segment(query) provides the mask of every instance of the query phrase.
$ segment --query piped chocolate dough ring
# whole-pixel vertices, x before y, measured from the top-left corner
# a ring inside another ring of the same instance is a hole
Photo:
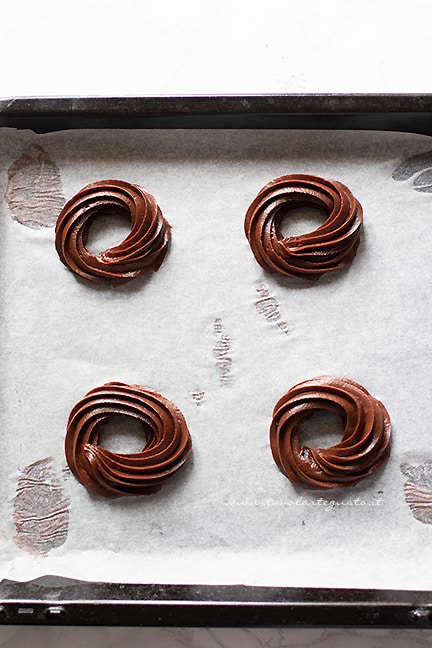
[[[118,382],[110,382],[87,393],[85,397],[74,406],[68,420],[65,444],[65,451],[67,462],[73,474],[88,489],[105,497],[114,498],[127,495],[148,495],[158,492],[165,481],[179,470],[186,460],[192,448],[192,442],[184,416],[174,404],[160,394],[137,385],[129,385]],[[100,427],[116,415],[125,415],[138,420],[142,424],[146,437],[145,445],[141,453],[121,454],[112,452],[98,445]]]
[[[309,279],[319,279],[324,273],[339,269],[352,263],[358,247],[360,231],[362,223],[362,207],[347,187],[338,181],[328,180],[312,175],[293,174],[280,177],[270,182],[262,188],[248,209],[245,218],[245,233],[257,262],[267,271],[278,272],[288,276]],[[283,237],[280,224],[292,208],[312,206],[322,209],[327,215],[324,223],[314,231],[298,236]]]
[[[275,405],[270,431],[270,443],[273,457],[280,470],[293,482],[308,488],[319,489],[328,489],[354,485],[380,468],[389,456],[390,448],[391,426],[389,414],[383,404],[367,392],[365,388],[349,379],[329,376],[322,376],[298,384],[291,388]],[[341,442],[327,449],[303,447],[299,440],[300,425],[315,413],[322,411],[332,412],[340,416],[344,424],[344,430]]]
[[[167,252],[170,239],[170,225],[164,218],[153,196],[137,185],[118,180],[105,180],[87,185],[66,203],[58,217],[55,230],[55,245],[59,256],[64,265],[81,277],[94,281],[115,284],[125,283],[136,277],[158,270]],[[85,247],[90,227],[97,218],[104,214],[126,215],[131,220],[131,231],[123,242],[98,254],[93,254]]]

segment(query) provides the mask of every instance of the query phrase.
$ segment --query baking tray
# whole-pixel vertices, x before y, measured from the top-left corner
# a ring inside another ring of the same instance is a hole
[[[261,587],[237,585],[214,586],[90,583],[48,576],[29,582],[1,581],[0,586],[0,623],[24,625],[222,626],[276,626],[431,627],[432,609],[432,591],[414,591]],[[399,131],[432,135],[432,94],[335,94],[269,95],[109,98],[21,98],[0,100],[0,126],[33,130],[38,133],[77,128],[178,128],[187,129],[218,128],[368,130]]]

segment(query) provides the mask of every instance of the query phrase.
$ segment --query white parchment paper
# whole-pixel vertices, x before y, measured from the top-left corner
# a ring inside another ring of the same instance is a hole
[[[0,133],[0,195],[5,195],[10,165],[32,144],[42,145],[59,169],[66,200],[91,181],[118,177],[141,185],[154,195],[172,228],[172,246],[158,273],[112,289],[79,280],[61,264],[54,249],[54,228],[31,229],[15,221],[5,199],[0,205],[1,321],[0,432],[1,436],[0,577],[25,580],[49,573],[83,579],[126,582],[254,584],[290,586],[432,588],[432,527],[415,519],[405,500],[401,464],[417,465],[432,458],[430,417],[432,377],[430,324],[432,263],[431,256],[432,195],[412,190],[412,181],[396,182],[391,173],[405,158],[432,149],[430,137],[399,133],[280,131],[78,131],[39,135],[4,128]],[[139,383],[166,395],[184,412],[193,440],[193,455],[184,469],[164,485],[159,495],[110,501],[90,494],[65,469],[63,444],[69,410],[90,389],[111,380]],[[383,469],[354,488],[337,491],[306,491],[291,484],[276,468],[269,449],[268,430],[275,401],[295,383],[322,374],[344,375],[362,384],[386,405],[393,422],[392,455]],[[313,284],[266,274],[255,262],[242,228],[246,209],[261,187],[271,179],[287,173],[311,173],[345,182],[364,206],[364,225],[361,244],[353,265]],[[26,465],[52,456],[70,500],[70,523],[66,542],[43,557],[31,555],[16,546],[13,508],[18,479]]]

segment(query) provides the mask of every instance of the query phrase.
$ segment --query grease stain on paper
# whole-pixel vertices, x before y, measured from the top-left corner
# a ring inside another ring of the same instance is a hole
[[[217,339],[213,347],[213,356],[215,359],[216,370],[218,375],[219,384],[222,386],[232,386],[232,358],[231,354],[232,346],[230,334],[225,329],[221,318],[215,318],[213,325],[213,334]]]
[[[50,227],[54,226],[59,213],[65,202],[59,168],[51,158],[48,152],[41,146],[37,144],[32,144],[12,163],[8,170],[8,183],[5,194],[5,198],[12,213],[12,218],[21,224],[30,228]]]
[[[196,389],[190,393],[190,396],[191,400],[195,405],[200,406],[205,402],[205,391],[200,389]]]
[[[54,467],[53,457],[48,457],[30,464],[24,468],[18,481],[14,503],[14,510],[13,519],[17,532],[14,538],[15,544],[22,550],[36,556],[45,556],[53,549],[61,546],[66,542],[69,525],[69,511],[70,499],[64,492],[63,486],[64,482],[60,472]]]
[[[288,324],[282,317],[280,310],[279,304],[275,297],[272,296],[265,284],[259,284],[255,286],[258,297],[254,302],[257,313],[265,318],[270,324],[275,324],[284,334],[289,334],[289,329]]]
[[[402,182],[413,179],[412,188],[416,191],[424,193],[432,193],[432,149],[423,153],[411,156],[402,162],[393,172],[392,177],[395,181]]]
[[[404,485],[404,491],[405,499],[415,519],[425,524],[432,524],[432,460],[428,460],[422,464],[415,466],[406,463],[400,464],[401,471],[407,479]]]

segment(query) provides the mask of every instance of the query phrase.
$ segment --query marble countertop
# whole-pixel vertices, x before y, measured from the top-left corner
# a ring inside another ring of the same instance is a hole
[[[3,627],[0,631],[0,647],[5,648],[60,648],[78,648],[90,646],[94,648],[140,648],[145,645],[160,648],[396,648],[413,648],[417,646],[432,647],[432,634],[429,630],[371,629],[265,629],[239,629],[155,628],[89,628]]]

